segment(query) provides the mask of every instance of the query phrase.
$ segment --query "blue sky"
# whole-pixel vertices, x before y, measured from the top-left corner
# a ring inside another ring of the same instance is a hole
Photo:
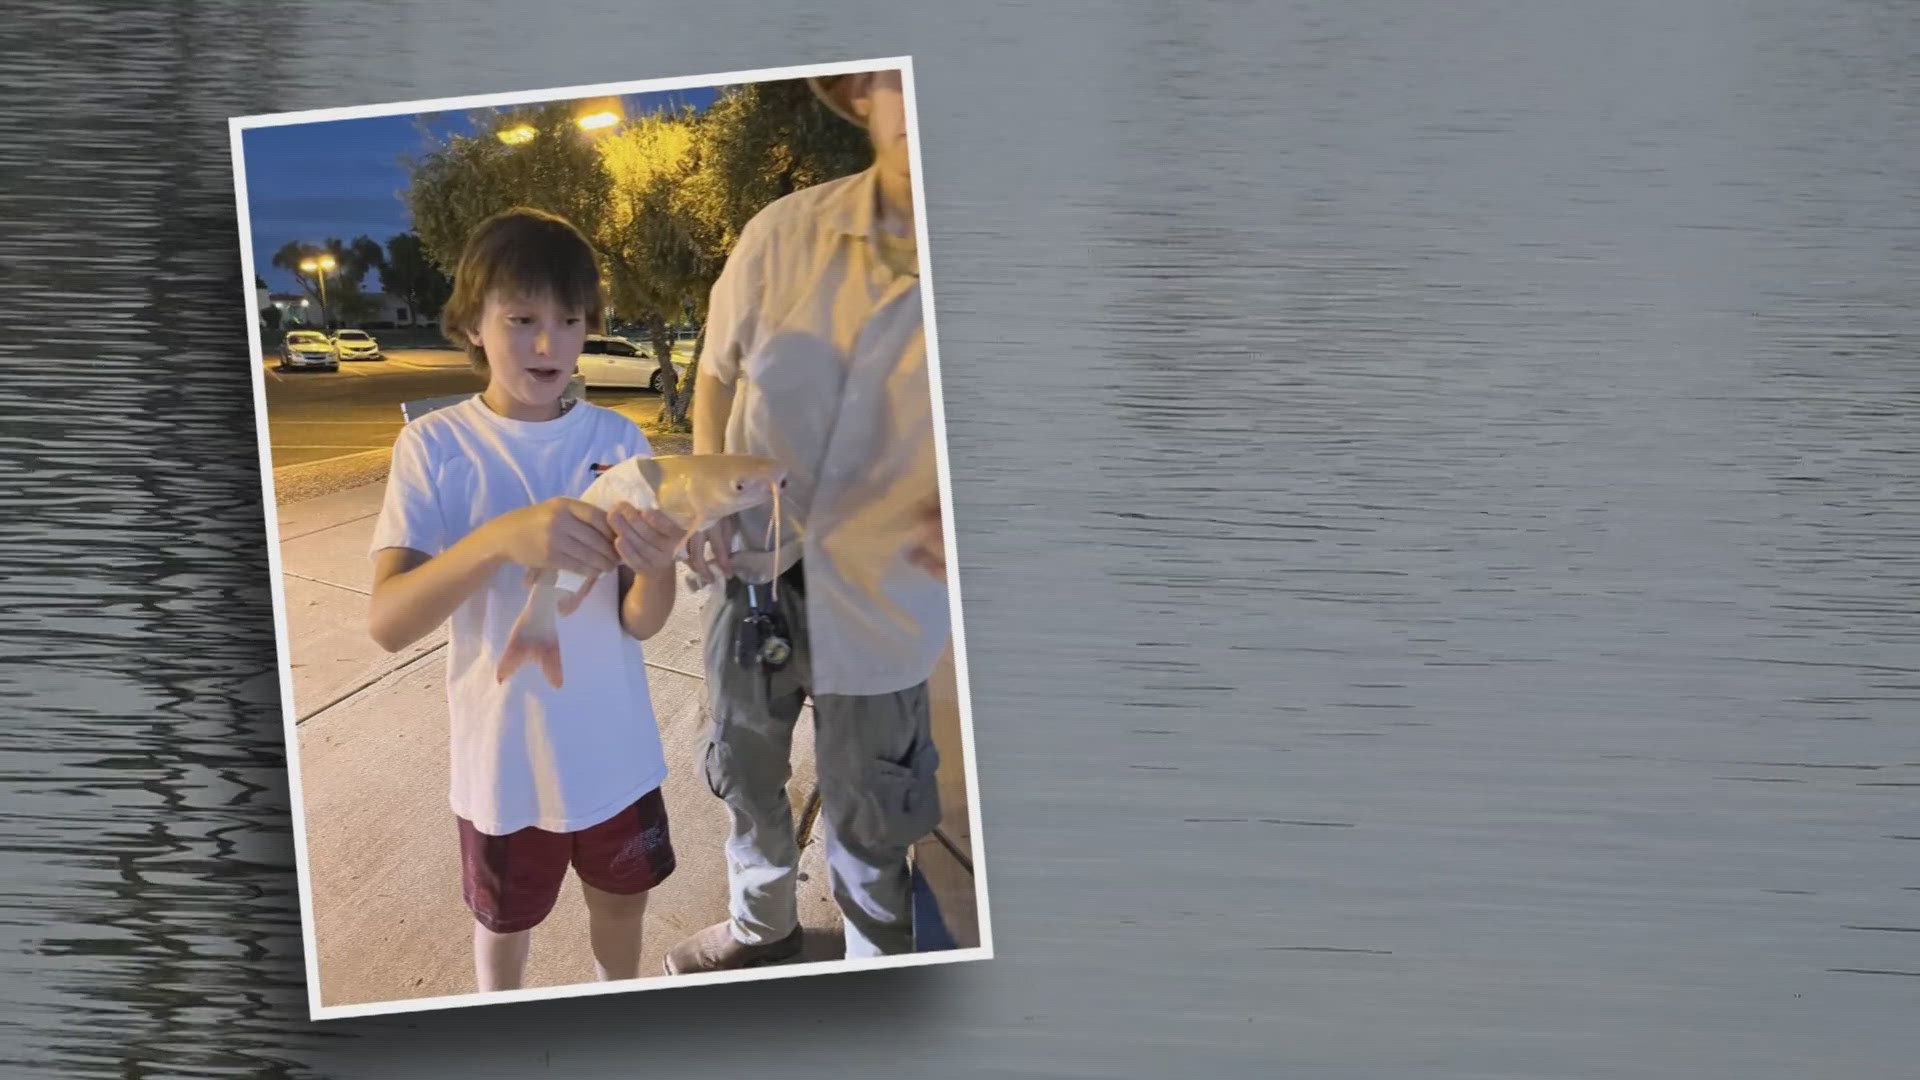
[[[411,217],[402,196],[409,182],[401,158],[425,151],[417,114],[253,129],[242,132],[253,252],[257,273],[274,292],[299,292],[294,276],[268,264],[274,252],[291,239],[318,244],[331,236],[347,242],[364,233],[383,245],[391,236],[411,230]],[[718,87],[624,96],[627,116],[637,116],[685,102],[703,110],[717,98]],[[434,114],[427,127],[436,136],[477,133],[466,112]],[[376,273],[365,282],[370,289],[379,287]]]

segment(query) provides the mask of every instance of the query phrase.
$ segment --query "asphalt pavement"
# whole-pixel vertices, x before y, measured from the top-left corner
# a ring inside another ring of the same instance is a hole
[[[404,402],[484,389],[485,381],[468,367],[464,354],[449,349],[392,350],[385,360],[342,362],[338,371],[280,371],[271,359],[266,367],[266,391],[272,460],[275,469],[321,462],[377,450],[390,450],[402,424],[400,406]],[[589,389],[588,401],[615,409],[638,404],[657,405],[660,396],[648,390]]]

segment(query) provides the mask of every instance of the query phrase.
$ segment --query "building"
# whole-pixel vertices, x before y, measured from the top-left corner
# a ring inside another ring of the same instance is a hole
[[[422,316],[403,298],[384,293],[367,294],[366,299],[377,306],[376,312],[368,321],[375,326],[420,326],[433,324],[434,319]]]
[[[319,306],[303,295],[291,293],[272,293],[262,289],[256,289],[256,294],[260,299],[260,314],[264,321],[267,308],[279,309],[282,328],[320,323]]]
[[[435,323],[435,318],[420,316],[405,299],[384,293],[370,293],[362,296],[367,314],[361,319],[345,319],[337,304],[333,305],[334,325],[379,328],[429,326]],[[257,288],[256,293],[258,307],[263,320],[268,307],[280,310],[281,327],[319,326],[323,323],[319,303],[299,293],[273,293]]]

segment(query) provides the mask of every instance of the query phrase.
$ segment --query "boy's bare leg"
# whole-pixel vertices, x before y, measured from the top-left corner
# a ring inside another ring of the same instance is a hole
[[[597,889],[583,881],[581,887],[588,911],[591,947],[596,961],[596,975],[601,982],[638,978],[644,917],[649,894],[645,892],[627,895],[614,894]]]
[[[476,921],[474,925],[474,954],[476,977],[480,992],[520,989],[529,952],[531,930],[507,934],[494,933]]]

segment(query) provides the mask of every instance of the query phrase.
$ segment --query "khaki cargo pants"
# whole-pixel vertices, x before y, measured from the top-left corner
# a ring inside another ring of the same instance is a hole
[[[928,688],[925,683],[896,693],[867,696],[811,695],[808,638],[800,575],[791,572],[781,580],[777,607],[789,630],[794,651],[785,666],[774,672],[739,665],[734,644],[748,609],[744,584],[731,578],[709,604],[706,658],[711,723],[703,768],[711,791],[727,803],[733,824],[727,846],[732,934],[742,943],[759,944],[781,940],[798,926],[796,891],[799,858],[793,810],[788,797],[792,735],[804,701],[813,698],[816,768],[832,892],[842,915],[849,959],[914,951],[909,847],[932,831],[941,819],[936,774],[939,758],[932,739]]]

